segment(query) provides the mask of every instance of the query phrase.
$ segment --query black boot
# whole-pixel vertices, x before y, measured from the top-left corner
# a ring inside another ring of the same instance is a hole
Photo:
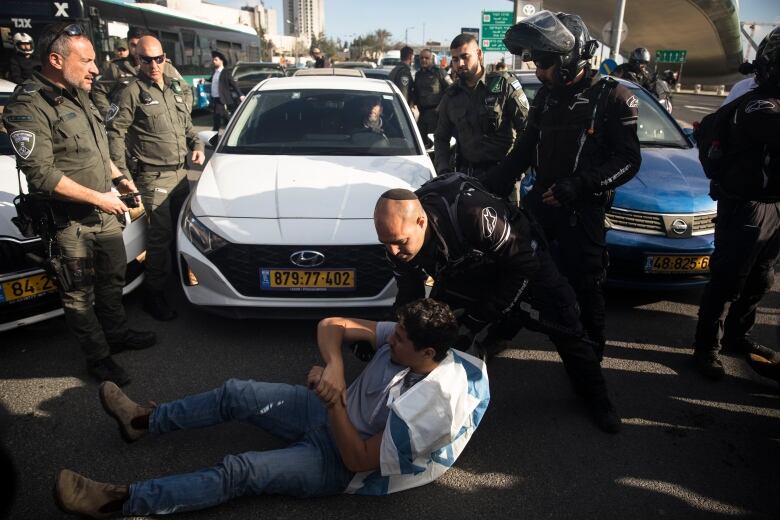
[[[722,351],[734,354],[743,355],[756,354],[766,359],[771,362],[779,361],[780,359],[775,351],[770,348],[757,343],[748,336],[744,336],[735,339],[724,336],[721,341]]]
[[[698,372],[707,378],[714,381],[722,379],[725,375],[725,371],[723,366],[716,351],[695,351],[693,357],[694,363]]]
[[[619,432],[622,425],[621,420],[608,397],[595,399],[587,403],[591,416],[598,427],[606,433],[615,434]]]
[[[108,340],[109,345],[111,348],[111,353],[114,354],[127,350],[140,350],[148,348],[156,344],[156,336],[154,332],[150,331],[138,331],[129,329],[123,338],[115,340]]]
[[[160,321],[169,321],[174,319],[177,317],[177,313],[169,306],[164,296],[163,292],[157,291],[147,291],[144,300],[143,309],[154,318]]]
[[[88,373],[100,381],[112,381],[118,386],[124,386],[130,382],[130,376],[118,365],[114,361],[110,356],[88,363]]]

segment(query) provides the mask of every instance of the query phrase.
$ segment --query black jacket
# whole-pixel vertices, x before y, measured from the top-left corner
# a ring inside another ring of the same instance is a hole
[[[510,208],[506,202],[474,189],[461,191],[457,205],[457,232],[453,227],[444,204],[435,202],[436,197],[422,199],[422,205],[428,217],[429,232],[421,251],[409,262],[403,262],[388,254],[388,259],[392,265],[398,288],[396,307],[425,296],[425,280],[431,275],[438,284],[460,277],[461,283],[476,271],[485,270],[495,274],[494,289],[482,295],[482,300],[466,310],[467,314],[482,322],[493,322],[516,305],[538,268],[535,252],[538,242],[532,238],[530,222],[524,214]]]
[[[535,189],[544,191],[561,178],[575,176],[582,180],[583,195],[600,193],[628,182],[638,171],[641,164],[640,144],[637,136],[638,98],[628,89],[611,78],[602,78],[595,72],[572,88],[551,90],[544,86],[540,88],[530,109],[525,130],[501,164],[489,172],[485,184],[491,191],[504,195],[520,175],[533,165],[536,175]]]
[[[712,191],[734,198],[763,202],[780,202],[780,93],[759,86],[752,92],[743,96],[731,127],[727,151],[728,155],[733,157],[727,170],[719,180],[720,186]]]
[[[239,98],[244,95],[230,71],[231,70],[226,67],[225,66],[219,76],[218,86],[220,95],[220,100],[222,104],[227,105],[228,109],[232,111],[239,103]],[[212,81],[213,75],[207,81]]]
[[[17,52],[10,58],[9,67],[10,72],[9,76],[9,80],[17,84],[21,84],[26,80],[32,78],[33,72],[34,70],[38,70],[40,67],[38,60],[34,57],[27,58]]]
[[[402,62],[395,66],[390,72],[388,77],[398,88],[410,106],[414,104],[414,86],[411,68],[408,64]]]

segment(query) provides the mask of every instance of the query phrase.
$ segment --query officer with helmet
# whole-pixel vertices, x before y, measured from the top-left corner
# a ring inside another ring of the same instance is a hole
[[[31,78],[37,64],[33,58],[34,47],[33,43],[33,39],[28,33],[16,33],[13,37],[15,52],[10,60],[9,67],[9,80],[17,84],[21,84],[26,80]]]
[[[653,82],[651,76],[647,68],[650,58],[650,52],[645,48],[641,47],[633,50],[629,57],[629,61],[618,66],[613,72],[614,76],[631,81],[654,93]]]
[[[613,78],[600,76],[588,63],[598,45],[590,36],[584,23],[578,15],[542,11],[513,26],[507,31],[504,43],[511,52],[535,63],[537,77],[543,82],[530,109],[526,127],[510,154],[487,174],[486,184],[495,194],[508,195],[518,177],[532,166],[536,175],[534,187],[523,199],[523,204],[541,225],[552,247],[558,268],[574,288],[581,311],[582,324],[593,343],[597,358],[602,359],[605,342],[605,303],[602,289],[608,263],[605,238],[604,217],[613,189],[631,179],[639,169],[641,161],[640,148],[637,136],[638,98]]]
[[[702,295],[694,344],[694,359],[697,369],[706,377],[716,380],[724,376],[724,368],[718,356],[719,349],[743,355],[759,356],[769,363],[780,360],[773,349],[760,345],[750,338],[749,333],[755,322],[757,308],[762,298],[774,284],[774,269],[780,257],[780,28],[774,28],[753,64],[757,86],[737,99],[738,106],[733,117],[723,118],[729,126],[726,140],[721,143],[725,162],[721,173],[711,181],[711,194],[717,202],[717,214],[715,232],[715,248],[710,263],[711,278]],[[725,312],[726,302],[731,302],[729,309]]]

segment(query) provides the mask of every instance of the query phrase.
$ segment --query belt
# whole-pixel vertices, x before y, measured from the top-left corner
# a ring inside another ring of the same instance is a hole
[[[184,167],[185,163],[182,163],[170,165],[158,165],[144,164],[139,162],[138,169],[139,172],[149,172],[172,171],[176,171]]]

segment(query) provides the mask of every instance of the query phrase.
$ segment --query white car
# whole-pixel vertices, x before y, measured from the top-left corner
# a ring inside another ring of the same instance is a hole
[[[308,309],[312,314],[332,308],[360,311],[385,309],[393,304],[397,288],[382,245],[378,242],[372,218],[377,197],[390,188],[415,189],[436,175],[432,163],[425,151],[411,112],[395,86],[388,81],[338,76],[297,76],[265,80],[250,92],[233,118],[180,215],[177,241],[182,284],[189,302],[214,312],[237,317],[279,315],[302,316]],[[200,132],[214,142],[214,133]]]
[[[15,156],[7,134],[0,121],[0,332],[45,320],[62,314],[63,310],[56,285],[46,274],[26,257],[27,252],[45,258],[43,241],[38,237],[25,238],[11,220],[17,214],[12,200],[19,194],[19,181],[17,173]],[[124,216],[128,224],[123,234],[127,253],[127,264],[125,294],[136,288],[143,281],[143,270],[141,262],[145,248],[145,222],[143,210],[139,208]],[[7,102],[16,84],[0,79],[0,114]],[[21,174],[22,189],[27,192],[26,178]]]

